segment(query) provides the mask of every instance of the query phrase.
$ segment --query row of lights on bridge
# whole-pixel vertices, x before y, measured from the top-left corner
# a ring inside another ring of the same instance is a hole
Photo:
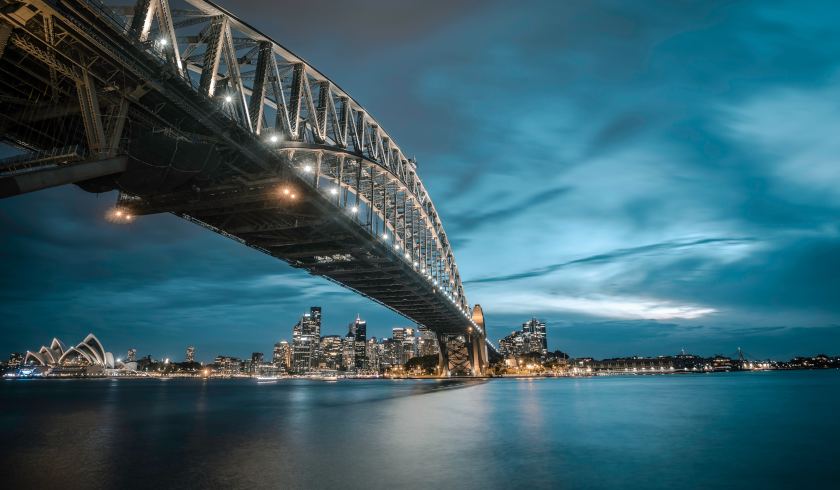
[[[439,293],[438,285],[438,281],[432,277],[431,273],[426,271],[425,267],[420,268],[418,261],[413,261],[413,265],[415,269],[420,269],[420,273],[424,275],[433,285],[433,290]],[[469,318],[469,314],[465,308],[460,307],[457,303],[458,294],[453,294],[448,292],[444,292],[444,296],[448,298],[461,312],[465,317]],[[302,168],[303,172],[308,174],[313,171],[313,167],[309,164],[305,164]],[[339,191],[338,187],[333,187],[328,190],[331,195],[337,195]],[[401,249],[400,244],[395,241],[393,248],[398,254]],[[406,250],[403,255],[406,261],[411,261],[411,254]],[[356,214],[360,210],[355,205],[349,208],[351,213]],[[387,232],[383,232],[381,236],[382,240],[387,241],[390,237]],[[470,323],[475,324],[470,318]]]
[[[413,261],[413,265],[415,269],[420,269],[420,273],[424,275],[434,286],[433,290],[438,293],[438,281],[433,278],[431,274],[427,272],[425,267],[420,268],[418,261]],[[448,298],[452,303],[456,305],[464,316],[469,318],[467,310],[457,305],[458,294],[453,294],[445,291],[444,296]],[[286,197],[292,199],[296,199],[296,194],[291,192],[288,188],[284,188],[281,193]],[[268,137],[268,141],[273,144],[280,142],[280,137],[276,134],[272,134]],[[308,174],[313,172],[313,167],[309,164],[305,164],[302,168],[303,172]],[[225,94],[222,99],[227,103],[231,103],[234,100],[231,94]],[[339,191],[338,187],[331,187],[328,192],[334,196],[338,195]],[[357,214],[359,211],[358,206],[354,205],[349,208],[350,213]],[[406,250],[403,255],[406,261],[411,261],[411,254]],[[401,249],[399,243],[395,243],[393,248],[398,254]],[[386,231],[380,237],[385,241],[389,240],[389,236]],[[470,321],[474,326],[475,324],[470,318]]]
[[[131,222],[135,217],[129,212],[120,208],[116,208],[110,213],[109,217],[112,221],[124,223]],[[438,293],[438,281],[432,277],[431,273],[427,272],[425,266],[419,270],[434,286],[433,290]],[[283,197],[293,200],[297,197],[296,193],[291,190],[287,187],[283,187],[280,192]],[[456,302],[458,295],[457,293],[453,294],[449,292],[443,293],[451,302],[457,306]],[[271,134],[268,138],[269,142],[275,144],[279,142],[281,138],[276,134]],[[230,103],[234,100],[231,94],[226,94],[222,97],[225,103]],[[165,38],[161,38],[157,41],[160,46],[167,46],[169,41]],[[312,166],[308,164],[303,167],[304,172],[308,173],[312,173]],[[355,205],[350,208],[350,213],[357,214],[360,209]],[[407,250],[403,255],[407,261],[411,261],[411,255]],[[331,195],[338,195],[338,189],[334,187],[329,190]],[[396,252],[400,252],[400,245],[396,241],[393,248]],[[465,317],[469,317],[466,309],[459,306],[459,308]],[[382,235],[382,239],[386,241],[390,238],[386,231]],[[416,271],[419,267],[419,263],[413,260],[413,265]],[[475,322],[470,319],[470,322],[475,326]]]

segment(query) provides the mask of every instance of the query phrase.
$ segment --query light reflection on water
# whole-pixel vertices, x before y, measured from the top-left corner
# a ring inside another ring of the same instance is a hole
[[[57,482],[71,478],[77,488],[125,487],[390,488],[613,488],[632,484],[655,488],[714,486],[718,487],[785,488],[837,483],[840,427],[835,411],[840,401],[840,371],[797,373],[743,373],[720,375],[571,379],[467,381],[350,380],[331,383],[299,380],[259,384],[251,380],[176,380],[10,381],[0,382],[0,454],[5,488],[55,487]]]

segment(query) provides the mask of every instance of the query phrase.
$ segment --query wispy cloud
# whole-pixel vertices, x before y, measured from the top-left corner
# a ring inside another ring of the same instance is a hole
[[[694,320],[717,312],[714,308],[691,304],[682,304],[669,300],[641,297],[598,295],[577,297],[557,295],[541,292],[510,291],[505,294],[494,295],[492,304],[493,312],[499,314],[512,314],[531,315],[537,304],[542,314],[568,314],[581,315],[597,318],[667,320]]]
[[[548,275],[568,267],[577,265],[605,263],[612,262],[634,256],[658,254],[672,251],[710,245],[720,246],[737,245],[754,242],[754,238],[744,237],[746,238],[709,238],[697,240],[683,241],[678,240],[615,250],[601,254],[592,255],[582,258],[541,267],[518,273],[505,275],[480,278],[464,282],[469,284],[506,282],[537,277]]]
[[[510,205],[493,209],[493,205],[488,203],[481,206],[471,206],[471,211],[447,219],[447,226],[457,233],[464,234],[483,226],[497,226],[503,221],[512,219],[518,216],[528,215],[535,207],[552,204],[556,200],[571,191],[571,187],[556,187],[533,194],[529,193],[517,192],[517,195],[525,194],[526,197]],[[487,211],[483,210],[484,207],[492,207]]]

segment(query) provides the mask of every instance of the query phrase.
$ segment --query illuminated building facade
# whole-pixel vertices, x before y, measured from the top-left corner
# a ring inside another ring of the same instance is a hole
[[[317,367],[320,347],[321,315],[321,308],[316,306],[311,307],[310,312],[303,315],[298,323],[293,327],[293,343],[292,348],[293,352],[292,367],[293,371],[300,374],[309,372]]]

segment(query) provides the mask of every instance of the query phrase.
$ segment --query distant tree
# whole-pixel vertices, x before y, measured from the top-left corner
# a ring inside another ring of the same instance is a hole
[[[556,351],[550,352],[545,356],[549,359],[567,360],[571,357],[568,354],[559,350],[554,350]]]
[[[434,374],[438,363],[438,355],[431,355],[415,357],[407,361],[404,366],[406,371],[420,370],[424,374]]]

